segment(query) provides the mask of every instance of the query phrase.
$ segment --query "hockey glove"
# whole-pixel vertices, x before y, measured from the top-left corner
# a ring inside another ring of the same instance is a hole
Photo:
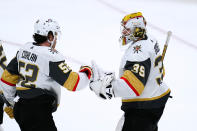
[[[112,99],[110,98],[114,97],[113,86],[112,85],[112,81],[113,81],[115,77],[114,73],[105,73],[105,75],[103,77],[101,81],[102,81],[102,84],[100,92],[100,96],[104,98],[105,99]]]
[[[98,67],[94,61],[91,61],[92,65],[92,72],[93,70],[92,78],[90,80],[90,85],[89,86],[91,90],[95,92],[96,95],[99,96],[101,84],[102,83],[100,79],[101,77],[101,71]]]
[[[86,73],[86,74],[89,80],[92,76],[92,68],[88,66],[81,66],[79,72],[83,72]]]
[[[4,106],[4,110],[11,119],[15,118],[14,117],[13,111],[13,107],[9,106]]]
[[[106,73],[103,77],[99,79],[94,81],[93,79],[90,83],[90,87],[95,93],[95,94],[101,98],[106,99],[112,99],[110,98],[114,97],[113,87],[112,84],[111,84],[114,78],[114,74],[112,73]]]
[[[113,91],[112,85],[111,83],[115,77],[114,73],[109,73],[102,71],[104,70],[99,69],[95,62],[92,62],[93,77],[90,82],[90,86],[89,84],[91,90],[95,92],[95,94],[101,98],[106,99],[110,99],[114,96]]]

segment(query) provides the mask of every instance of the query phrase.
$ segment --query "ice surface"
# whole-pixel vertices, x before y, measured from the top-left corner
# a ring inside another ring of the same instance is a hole
[[[33,25],[37,18],[44,17],[48,17],[56,19],[61,26],[62,33],[61,38],[61,43],[58,42],[57,49],[67,57],[69,64],[76,72],[80,66],[78,63],[90,64],[90,60],[95,60],[103,69],[116,71],[116,75],[118,75],[118,70],[121,54],[118,41],[120,28],[120,22],[122,18],[126,13],[130,13],[134,11],[142,11],[148,23],[149,32],[157,38],[162,48],[166,37],[165,30],[172,30],[173,34],[196,46],[197,36],[196,38],[197,22],[197,2],[181,2],[177,0],[173,2],[169,1],[141,0],[140,1],[130,0],[75,0],[71,1],[67,0],[27,0],[0,0],[0,39],[11,41],[23,44],[28,41],[32,41]],[[162,118],[159,123],[159,130],[162,131],[194,131],[196,127],[195,124],[197,120],[197,106],[196,102],[197,98],[196,91],[196,70],[197,64],[196,60],[197,54],[197,49],[188,45],[184,42],[173,37],[170,41],[164,62],[166,71],[165,81],[171,87],[173,99],[169,100]],[[80,92],[70,92],[62,88],[62,96],[61,103],[58,109],[54,114],[54,119],[59,131],[114,131],[117,123],[123,113],[120,109],[121,101],[118,97],[109,101],[104,101],[98,98],[87,88]],[[14,119],[10,120],[5,113],[3,127],[5,131],[18,131],[20,130]],[[6,43],[3,46],[9,62],[20,47]],[[102,2],[106,2],[118,8],[118,10],[106,5]],[[163,32],[152,27],[154,25],[164,30]],[[73,59],[79,61],[77,64]]]

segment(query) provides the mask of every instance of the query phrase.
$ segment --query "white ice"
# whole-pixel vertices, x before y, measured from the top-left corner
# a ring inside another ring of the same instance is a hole
[[[148,23],[148,31],[157,38],[162,48],[165,41],[166,35],[163,31],[171,30],[173,34],[186,41],[177,40],[174,36],[171,39],[164,62],[166,71],[166,75],[164,79],[171,88],[173,99],[169,99],[162,118],[159,123],[159,131],[196,131],[197,112],[196,77],[196,70],[197,64],[196,60],[197,54],[197,39],[196,35],[197,27],[197,2],[190,0],[161,1],[151,0],[74,0],[0,0],[0,39],[14,42],[22,44],[32,40],[33,29],[33,25],[36,20],[41,17],[48,17],[56,19],[61,26],[62,33],[61,38],[61,43],[58,42],[57,49],[65,55],[68,59],[68,63],[76,72],[79,67],[79,63],[89,64],[91,60],[95,60],[103,69],[115,71],[118,77],[118,70],[121,54],[119,47],[118,39],[120,35],[120,22],[123,16],[134,11],[142,11]],[[122,99],[118,98],[108,101],[104,101],[95,96],[88,88],[80,92],[70,92],[62,87],[62,97],[60,106],[57,111],[53,114],[56,125],[59,131],[114,131],[117,123],[123,113],[120,109]],[[10,119],[5,113],[3,127],[5,131],[18,131],[20,130],[15,121]],[[6,42],[3,46],[9,62],[13,58],[16,52],[19,47]],[[161,28],[162,31],[153,28],[151,24]],[[107,5],[102,2],[108,2],[111,5]],[[195,46],[188,46],[187,42]]]

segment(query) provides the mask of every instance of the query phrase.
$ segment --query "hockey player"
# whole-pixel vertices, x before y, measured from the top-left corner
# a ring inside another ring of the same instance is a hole
[[[11,114],[13,109],[15,119],[19,125],[22,131],[57,131],[52,115],[52,112],[55,112],[58,105],[60,101],[60,85],[71,91],[76,91],[81,89],[87,86],[92,73],[91,72],[91,68],[87,66],[82,66],[78,73],[73,71],[67,64],[63,56],[58,51],[54,49],[57,41],[57,39],[60,34],[60,28],[57,22],[51,19],[46,20],[39,20],[35,22],[34,29],[34,33],[33,38],[35,42],[26,44],[19,49],[15,57],[11,61],[8,65],[1,78],[3,92],[6,98],[12,106],[8,112]]]
[[[4,52],[2,44],[2,41],[0,41],[0,76],[1,76],[6,67],[6,63],[7,59]],[[3,113],[4,101],[3,96],[4,98],[2,91],[0,91],[0,131],[3,131],[3,128],[1,126],[3,123]],[[1,90],[1,86],[0,88]]]
[[[164,69],[163,62],[159,46],[156,40],[150,37],[147,33],[146,25],[146,21],[141,12],[136,13],[128,14],[122,19],[121,24],[121,34],[120,41],[122,46],[126,48],[120,64],[119,78],[115,78],[114,73],[104,73],[102,69],[98,67],[94,62],[92,66],[93,72],[93,79],[90,84],[90,88],[99,96],[106,99],[106,98],[110,99],[113,97],[122,97],[122,104],[121,109],[125,112],[119,123],[115,131],[157,131],[158,127],[157,125],[159,120],[162,115],[165,105],[168,99],[170,94],[170,90],[167,85],[163,81],[164,73]]]

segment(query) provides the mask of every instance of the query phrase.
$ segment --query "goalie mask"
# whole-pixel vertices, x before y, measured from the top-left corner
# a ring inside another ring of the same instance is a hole
[[[121,24],[121,36],[119,40],[122,48],[124,46],[127,45],[128,45],[128,43],[137,41],[144,38],[146,33],[146,22],[144,17],[143,17],[141,12],[136,12],[138,13],[134,13],[127,15],[122,19]]]
[[[48,39],[48,41],[51,45],[51,48],[56,41],[57,39],[57,37],[59,37],[61,33],[59,24],[55,21],[51,19],[45,19],[47,20],[40,19],[39,20],[38,19],[34,25],[34,34],[38,34],[39,35],[48,37],[49,36],[49,32],[54,38],[51,40],[52,39]]]

